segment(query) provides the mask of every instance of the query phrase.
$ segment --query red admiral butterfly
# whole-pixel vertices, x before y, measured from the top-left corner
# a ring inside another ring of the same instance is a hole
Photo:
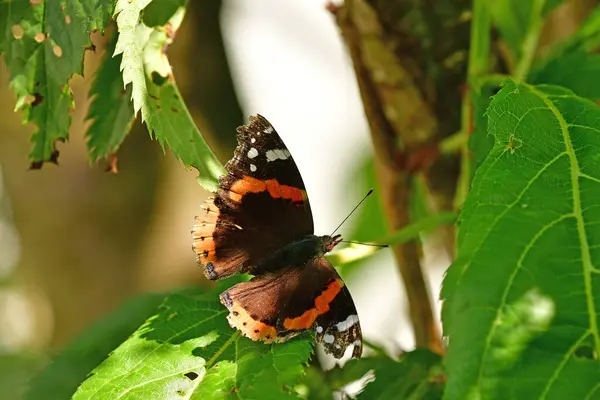
[[[267,343],[284,341],[314,326],[317,341],[323,344],[326,352],[340,359],[348,347],[353,346],[352,358],[359,358],[362,353],[362,335],[357,312],[348,289],[331,264],[323,256],[341,241],[341,236],[314,236],[313,220],[306,191],[299,171],[289,151],[273,127],[263,116],[250,116],[250,124],[237,129],[238,144],[233,157],[225,166],[227,174],[221,177],[216,195],[205,202],[203,215],[197,216],[193,230],[193,248],[207,278],[211,280],[221,279],[235,274],[246,273],[254,275],[253,279],[235,285],[220,295],[221,303],[229,309],[228,323],[253,340],[261,340]]]

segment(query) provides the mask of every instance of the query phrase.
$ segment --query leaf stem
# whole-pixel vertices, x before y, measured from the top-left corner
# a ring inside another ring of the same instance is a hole
[[[467,75],[467,86],[464,91],[461,112],[461,132],[464,137],[462,142],[461,155],[461,170],[457,186],[454,202],[454,208],[459,209],[465,199],[470,187],[472,172],[472,162],[468,146],[470,137],[473,131],[473,108],[471,100],[471,92],[478,77],[486,73],[489,68],[491,17],[486,0],[474,0],[470,36],[470,45]]]
[[[515,78],[521,81],[525,81],[526,79],[534,59],[544,22],[544,17],[542,13],[546,0],[533,0],[532,8],[530,18],[528,29],[522,44],[520,58],[513,72]]]
[[[398,143],[402,142],[405,151],[409,151],[434,140],[437,132],[434,118],[428,119],[427,107],[409,74],[403,68],[384,42],[384,37],[377,13],[365,0],[347,0],[343,6],[333,9],[349,51],[353,64],[370,130],[375,156],[376,174],[380,184],[383,207],[390,229],[396,230],[410,223],[409,207],[412,176],[402,161],[402,156]],[[405,243],[393,246],[394,255],[406,292],[416,345],[421,348],[428,348],[432,351],[442,353],[439,328],[433,313],[429,291],[420,263],[421,248],[418,240],[411,240]],[[422,104],[418,126],[410,124],[410,115],[398,113],[399,120],[390,117],[390,110],[399,104],[400,98],[410,104]],[[402,85],[397,82],[392,87],[392,93],[399,97],[390,96],[390,86],[385,86],[376,75],[401,77]],[[373,69],[374,57],[381,63],[377,68],[377,72]]]

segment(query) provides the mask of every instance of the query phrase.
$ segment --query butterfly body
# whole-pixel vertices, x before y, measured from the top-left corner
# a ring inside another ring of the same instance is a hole
[[[238,128],[238,144],[233,157],[226,165],[227,174],[221,177],[216,195],[203,205],[204,212],[197,217],[192,233],[194,241],[193,248],[207,278],[213,280],[247,272],[255,276],[249,281],[240,283],[223,292],[220,297],[221,302],[230,312],[227,318],[231,325],[253,340],[261,340],[267,343],[284,341],[308,329],[315,329],[317,342],[322,342],[326,351],[339,359],[348,347],[353,346],[352,356],[358,358],[362,352],[362,335],[357,313],[348,289],[333,267],[323,256],[340,242],[340,236],[315,236],[308,197],[299,171],[289,151],[275,130],[265,118],[259,115],[250,118],[250,125]]]

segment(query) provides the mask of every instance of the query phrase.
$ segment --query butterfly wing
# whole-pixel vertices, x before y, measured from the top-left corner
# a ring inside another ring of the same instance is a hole
[[[194,250],[207,278],[219,279],[238,273],[252,273],[255,264],[269,253],[313,232],[313,221],[306,190],[299,171],[289,151],[273,127],[263,116],[251,116],[249,125],[239,127],[237,131],[238,144],[233,157],[225,166],[227,174],[220,178],[218,190],[215,197],[208,200],[203,206],[203,214],[197,217],[192,233]]]
[[[332,354],[337,358],[341,358],[348,347],[354,345],[352,356],[358,359],[362,353],[362,336],[357,313],[348,289],[331,264],[326,259],[318,257],[311,260],[303,267],[287,267],[275,273],[258,276],[247,282],[239,283],[221,294],[221,301],[230,311],[228,318],[230,325],[240,330],[242,334],[254,340],[261,340],[267,343],[284,341],[305,330],[315,327],[317,340],[324,344],[326,352]]]

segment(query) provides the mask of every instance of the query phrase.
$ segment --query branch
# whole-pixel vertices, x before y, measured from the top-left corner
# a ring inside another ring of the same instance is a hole
[[[370,128],[375,154],[377,176],[380,183],[384,209],[391,230],[396,231],[410,224],[409,205],[412,173],[431,161],[431,155],[427,150],[434,141],[438,126],[432,112],[415,86],[412,78],[382,41],[382,33],[376,13],[362,0],[347,0],[344,7],[329,6],[335,15],[352,59],[365,111]],[[438,353],[442,352],[439,332],[432,310],[429,293],[421,268],[419,257],[421,253],[420,243],[415,239],[393,247],[395,258],[406,289],[417,347],[426,347]],[[422,154],[421,160],[408,157],[412,154]]]

